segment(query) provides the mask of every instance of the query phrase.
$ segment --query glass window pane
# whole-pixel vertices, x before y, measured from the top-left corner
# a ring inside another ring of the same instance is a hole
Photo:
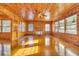
[[[11,30],[11,28],[9,27],[3,27],[2,30],[3,28],[2,32],[10,32]]]
[[[11,21],[9,20],[3,20],[2,23],[2,32],[11,32]]]
[[[3,20],[2,22],[3,26],[11,26],[11,21],[9,20]]]
[[[20,32],[24,32],[25,30],[25,24],[24,23],[20,23],[19,26],[19,30]]]
[[[59,27],[58,22],[55,22],[54,28],[54,32],[58,32],[59,31]]]
[[[28,24],[28,31],[33,31],[33,24]]]
[[[60,20],[59,23],[60,24],[59,31],[60,32],[64,33],[64,20]]]
[[[66,33],[73,34],[77,34],[77,15],[75,15],[68,17],[66,20]]]
[[[50,24],[45,24],[45,31],[50,31]]]

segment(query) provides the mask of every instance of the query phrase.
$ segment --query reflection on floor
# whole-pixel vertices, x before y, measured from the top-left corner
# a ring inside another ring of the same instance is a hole
[[[52,50],[51,48],[47,47],[48,48],[43,48],[39,46],[35,46],[31,47],[21,48],[17,49],[16,53],[13,54],[13,56],[56,56],[57,55],[54,49]]]
[[[34,40],[33,43],[34,44],[38,43],[38,40]],[[25,46],[26,45],[30,44],[29,40],[28,42],[25,42]]]
[[[0,56],[10,56],[11,54],[11,44],[9,43],[0,43]]]
[[[38,53],[38,46],[34,46],[34,47],[22,48],[18,49],[18,51],[13,55],[16,56],[22,56],[31,55],[37,53]]]
[[[15,56],[56,56],[57,55],[55,49],[54,47],[53,49],[53,47],[49,45],[50,46],[47,46],[43,43],[41,41],[41,45],[39,41],[42,40],[42,38],[37,39],[39,38],[37,38],[32,41],[34,42],[30,42],[27,38],[26,41],[23,45],[23,47],[16,48],[15,51],[12,52],[12,55]],[[30,37],[30,39],[31,39],[31,38]],[[45,39],[43,39],[43,40],[44,40]],[[47,39],[47,41],[48,41],[48,40]]]
[[[50,46],[48,47],[41,48],[41,50],[39,56],[41,55],[42,56],[57,56],[57,54],[54,48],[51,48]]]

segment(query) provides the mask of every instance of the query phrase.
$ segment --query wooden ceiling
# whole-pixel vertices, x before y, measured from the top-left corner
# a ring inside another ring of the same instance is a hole
[[[65,3],[61,4],[51,3],[53,4],[46,3],[48,4],[44,3],[45,4],[39,3],[38,4],[36,3],[29,4],[27,3],[21,4],[17,3],[19,4],[12,3],[14,4],[7,3],[5,4],[0,4],[0,6],[4,8],[4,9],[8,9],[7,10],[15,15],[18,15],[16,16],[22,18],[20,16],[20,12],[23,8],[27,13],[29,10],[34,10],[41,11],[45,9],[48,9],[51,13],[51,20],[57,19],[61,14],[63,12],[69,9],[73,4],[63,4]],[[3,14],[4,15],[4,14],[3,12],[2,14],[2,10],[0,14],[1,16]],[[10,16],[9,14],[8,16]],[[6,15],[6,12],[5,14]]]

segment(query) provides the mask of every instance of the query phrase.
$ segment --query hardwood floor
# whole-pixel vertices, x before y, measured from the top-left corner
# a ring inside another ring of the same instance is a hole
[[[20,48],[16,48],[16,49],[13,54],[13,56],[56,56],[57,55],[54,48],[48,47],[42,48],[44,47],[38,46],[33,46],[31,47]]]
[[[28,42],[30,41],[26,38],[25,40],[24,38],[25,42],[22,46],[18,47],[17,47],[12,51],[12,55],[15,56],[56,56],[57,54],[55,50],[54,43],[53,39],[51,37],[50,40],[49,44],[51,45],[47,46],[45,44],[45,36],[43,37],[44,36],[40,37],[35,36],[33,41],[33,45],[31,44],[32,42]],[[27,37],[28,37],[28,36],[27,35]],[[20,44],[21,44],[21,43],[20,42]]]

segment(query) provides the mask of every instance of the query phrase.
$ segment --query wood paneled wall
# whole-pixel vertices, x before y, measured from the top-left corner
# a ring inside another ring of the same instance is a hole
[[[70,34],[57,32],[53,32],[53,36],[59,39],[61,41],[62,39],[64,43],[65,42],[69,44],[73,44],[75,46],[79,47],[79,4],[74,4],[72,7],[67,10],[66,9],[64,13],[63,11],[63,17],[61,13],[61,16],[58,21],[64,19],[64,20],[68,17],[75,14],[77,15],[77,34],[76,35],[74,34]],[[66,28],[66,25],[65,26]]]

